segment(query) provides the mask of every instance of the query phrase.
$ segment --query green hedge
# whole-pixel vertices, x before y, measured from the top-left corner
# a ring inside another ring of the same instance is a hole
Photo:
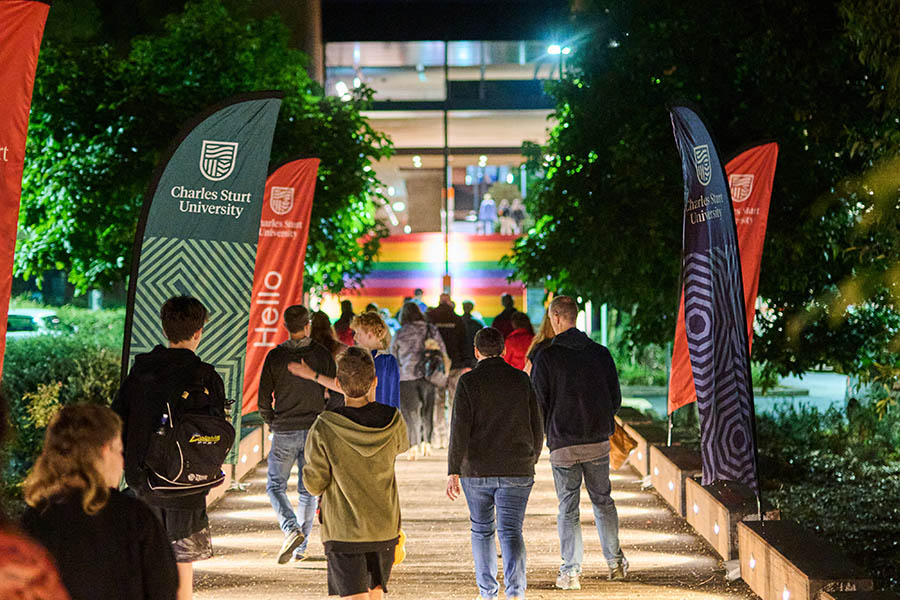
[[[78,326],[78,332],[72,335],[44,336],[7,340],[3,369],[2,390],[10,406],[11,435],[6,447],[0,494],[9,511],[15,513],[21,498],[20,485],[40,450],[47,419],[59,406],[81,402],[110,404],[119,385],[122,334],[124,311],[90,311],[68,307],[55,309],[64,321]]]

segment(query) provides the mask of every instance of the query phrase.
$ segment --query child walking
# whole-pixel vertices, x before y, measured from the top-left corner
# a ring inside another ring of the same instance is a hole
[[[337,378],[345,397],[345,406],[321,413],[311,427],[305,449],[307,462],[302,471],[303,484],[311,495],[320,496],[321,534],[327,560],[329,594],[352,600],[381,600],[387,589],[400,528],[400,505],[394,467],[396,456],[408,449],[406,426],[397,408],[375,402],[377,381],[374,363],[369,350],[351,346],[337,364]]]

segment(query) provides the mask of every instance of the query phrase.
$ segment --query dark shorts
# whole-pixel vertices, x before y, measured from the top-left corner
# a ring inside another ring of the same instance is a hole
[[[213,554],[208,516],[205,508],[191,509],[182,509],[162,508],[151,505],[151,509],[157,516],[163,524],[171,543],[176,562],[181,563],[189,563],[211,558]]]
[[[376,552],[356,553],[326,552],[328,591],[328,595],[347,596],[364,593],[379,586],[387,593],[387,585],[392,569],[394,558],[394,547]]]

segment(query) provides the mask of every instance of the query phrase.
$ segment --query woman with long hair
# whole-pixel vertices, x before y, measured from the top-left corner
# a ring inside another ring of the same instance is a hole
[[[327,314],[323,310],[313,313],[311,320],[310,338],[325,347],[332,355],[335,360],[347,349],[348,345],[339,340]]]
[[[550,344],[555,336],[549,317],[549,313],[545,310],[545,314],[542,320],[539,331],[535,334],[527,351],[525,365],[523,369],[525,373],[530,375],[532,368],[534,359],[538,352]]]
[[[425,378],[424,360],[426,340],[432,340],[439,348],[442,354],[446,355],[446,348],[440,333],[435,326],[426,322],[423,313],[413,301],[404,304],[400,313],[401,328],[397,332],[391,343],[391,352],[397,359],[400,371],[399,384],[401,413],[407,424],[410,447],[408,458],[415,459],[419,453],[424,455],[430,453],[433,431],[433,415],[436,391],[435,386]]]
[[[161,525],[148,507],[139,500],[125,495],[117,490],[123,469],[122,440],[122,421],[112,410],[104,406],[84,404],[66,406],[55,415],[48,426],[42,452],[25,482],[24,495],[28,506],[22,518],[23,527],[49,550],[57,563],[63,582],[74,600],[104,598],[174,600],[178,587],[178,575],[171,547]]]
[[[17,598],[33,600],[68,600],[69,596],[64,587],[51,558],[47,551],[21,533],[0,508],[0,598]],[[7,404],[4,396],[0,392],[0,448],[5,441],[8,424]]]

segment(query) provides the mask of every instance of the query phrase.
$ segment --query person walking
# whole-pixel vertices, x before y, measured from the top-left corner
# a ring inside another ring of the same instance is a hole
[[[336,361],[349,346],[338,338],[327,314],[323,310],[312,313],[310,321],[311,325],[309,337],[314,341],[325,347]]]
[[[435,434],[435,443],[438,448],[446,448],[449,436],[448,409],[452,411],[452,403],[455,396],[457,384],[460,376],[474,366],[474,361],[470,362],[468,358],[470,352],[466,345],[466,327],[461,317],[455,313],[450,295],[443,292],[439,298],[439,305],[428,310],[426,314],[426,320],[436,326],[443,340],[451,362],[446,385],[436,389],[436,396],[433,419],[433,427]]]
[[[590,498],[603,553],[608,565],[610,580],[624,580],[627,574],[629,564],[620,547],[618,532],[618,516],[611,492],[609,473],[609,438],[615,431],[615,415],[621,404],[621,392],[614,362],[607,348],[593,341],[575,326],[578,309],[575,300],[567,296],[556,296],[547,310],[555,335],[551,344],[536,355],[532,375],[536,394],[543,412],[551,465],[559,507],[557,519],[562,561],[556,586],[561,589],[572,590],[579,589],[583,552],[579,507],[581,483],[583,479]]]
[[[309,312],[303,305],[294,305],[284,310],[284,325],[290,336],[287,341],[272,349],[267,355],[261,372],[258,393],[259,414],[272,431],[272,445],[268,458],[267,493],[285,538],[276,558],[279,564],[305,559],[308,541],[317,507],[316,496],[307,491],[299,474],[297,482],[299,521],[287,493],[287,484],[294,462],[301,471],[305,463],[304,450],[310,428],[317,416],[327,408],[339,405],[344,401],[338,394],[330,392],[326,401],[326,389],[315,378],[309,380],[294,376],[288,369],[289,363],[303,361],[315,371],[332,378],[337,370],[331,352],[310,338],[311,325]]]
[[[97,598],[147,600],[174,600],[179,587],[179,578],[172,547],[160,522],[145,503],[117,490],[123,471],[122,420],[110,409],[101,405],[82,404],[65,406],[52,418],[46,432],[43,449],[24,485],[24,496],[28,507],[22,517],[23,528],[48,549],[58,567],[62,580],[73,600],[93,600]]]
[[[504,293],[501,297],[501,303],[503,307],[503,311],[496,316],[492,321],[491,326],[497,329],[506,338],[513,329],[511,321],[512,315],[519,311],[515,309],[513,296],[508,293]]]
[[[506,351],[504,355],[506,362],[517,369],[524,370],[525,365],[527,358],[527,352],[534,335],[533,327],[527,314],[520,312],[516,312],[512,315],[511,322],[513,329],[506,337],[505,341]]]
[[[551,343],[555,333],[546,310],[539,329],[533,338],[526,354],[526,361],[523,370],[530,375],[536,355]]]
[[[203,362],[195,353],[201,341],[208,315],[206,307],[197,299],[187,296],[177,296],[165,301],[160,311],[162,330],[169,343],[168,348],[158,344],[151,352],[137,355],[132,368],[122,385],[111,407],[123,421],[124,471],[128,487],[149,505],[166,529],[175,555],[179,576],[178,600],[189,600],[193,594],[193,562],[212,558],[213,552],[206,503],[207,491],[191,495],[177,496],[150,489],[146,464],[152,437],[160,426],[162,417],[168,420],[166,404],[179,399],[186,386],[203,389],[208,413],[226,419],[224,382],[211,364]]]
[[[334,332],[340,342],[348,346],[353,346],[353,334],[350,328],[350,324],[354,316],[351,300],[343,300],[341,303],[341,314],[339,318],[334,324]]]
[[[396,456],[408,448],[408,440],[403,419],[396,408],[375,402],[377,379],[371,354],[364,348],[351,347],[340,359],[337,370],[337,379],[346,396],[345,405],[319,415],[311,427],[306,447],[307,462],[302,471],[303,484],[315,495],[321,495],[321,531],[326,554],[328,593],[355,600],[381,600],[386,592],[400,533],[400,502],[394,467]]]
[[[398,360],[400,371],[400,408],[407,425],[410,448],[409,458],[413,460],[420,454],[426,454],[430,452],[433,430],[432,416],[434,408],[435,386],[426,379],[424,365],[426,340],[433,340],[443,354],[446,354],[446,347],[440,333],[434,325],[426,323],[424,316],[415,303],[409,302],[403,305],[400,317],[401,327],[392,340],[391,352]]]
[[[533,388],[527,375],[503,361],[504,340],[498,330],[489,327],[480,330],[475,336],[475,354],[479,362],[472,371],[461,376],[453,406],[448,464],[447,496],[454,501],[463,489],[469,509],[471,525],[471,541],[477,586],[482,600],[498,597],[497,557],[494,539],[495,529],[499,534],[507,600],[524,598],[526,586],[526,553],[523,535],[524,515],[534,480],[534,466],[540,456],[543,443],[542,419]]]
[[[354,334],[356,345],[370,351],[375,365],[377,379],[376,402],[397,408],[400,408],[399,369],[397,358],[384,350],[383,342],[387,333],[387,326],[379,314],[375,312],[367,312],[355,316],[351,324]],[[342,392],[337,379],[313,371],[304,361],[289,363],[288,368],[293,375],[307,379],[314,379],[329,389],[338,392]]]
[[[484,328],[484,323],[473,314],[474,308],[474,304],[471,300],[467,300],[462,303],[463,310],[463,314],[461,318],[466,328],[466,359],[469,365],[473,365],[477,363],[474,353],[474,338],[478,330]]]
[[[478,220],[481,225],[481,235],[490,235],[494,233],[495,225],[497,221],[497,207],[492,197],[489,193],[485,193],[480,203],[479,207]]]

